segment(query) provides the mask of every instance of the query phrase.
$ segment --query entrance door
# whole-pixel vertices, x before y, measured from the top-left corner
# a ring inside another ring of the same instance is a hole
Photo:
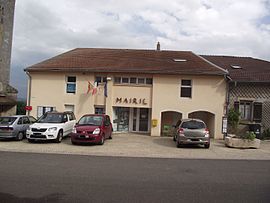
[[[142,131],[147,132],[148,130],[149,113],[149,109],[147,108],[140,108],[139,124],[139,131]]]
[[[131,115],[132,129],[130,129],[134,132],[148,132],[149,120],[149,109],[147,108],[135,108],[131,109]]]

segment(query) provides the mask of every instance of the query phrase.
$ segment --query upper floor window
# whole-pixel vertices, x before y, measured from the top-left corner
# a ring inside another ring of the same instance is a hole
[[[139,85],[151,85],[153,84],[153,80],[152,78],[148,78],[140,77],[139,78],[135,77],[114,77],[114,84],[122,84]]]
[[[121,77],[115,77],[114,80],[115,85],[116,84],[120,84],[121,82]]]
[[[122,83],[124,84],[125,83],[129,83],[129,78],[127,77],[122,77]]]
[[[67,76],[66,88],[66,92],[69,93],[76,93],[76,77],[74,76]]]
[[[181,97],[190,98],[192,97],[192,81],[190,80],[181,80],[181,91],[180,95]]]
[[[153,79],[151,78],[146,78],[146,84],[152,85],[153,83]]]
[[[95,78],[95,82],[99,83],[103,83],[107,82],[107,77],[103,76],[96,76]]]

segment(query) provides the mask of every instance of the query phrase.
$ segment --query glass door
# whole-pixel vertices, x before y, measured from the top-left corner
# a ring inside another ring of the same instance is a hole
[[[138,120],[137,117],[138,113],[137,112],[138,109],[136,108],[131,109],[133,110],[133,114],[132,121],[133,122],[132,127],[132,131],[137,131],[137,125],[138,127],[137,120]]]
[[[127,131],[125,132],[129,131],[129,108],[123,107],[117,107],[116,110],[116,117],[117,131]]]
[[[149,109],[147,108],[135,108],[131,109],[131,115],[132,117],[130,121],[131,121],[131,127],[132,125],[131,131],[136,132],[148,132],[149,130]]]
[[[148,131],[149,115],[149,109],[147,108],[140,108],[139,111],[140,109],[139,122],[139,131],[143,132],[147,132]]]

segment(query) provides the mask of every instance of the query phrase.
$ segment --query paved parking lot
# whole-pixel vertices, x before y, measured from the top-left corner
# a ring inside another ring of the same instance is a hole
[[[145,135],[127,133],[129,134],[113,134],[113,140],[107,140],[103,146],[95,145],[82,146],[72,145],[69,138],[65,138],[60,144],[48,142],[30,143],[26,140],[20,141],[0,141],[0,151],[19,152],[44,153],[67,154],[89,155],[102,156],[112,156],[135,157],[182,158],[193,159],[235,159],[270,160],[270,141],[262,141],[260,149],[240,149],[228,148],[224,146],[224,140],[212,140],[210,148],[209,150],[199,146],[190,146],[182,148],[177,148],[171,137],[152,137]]]

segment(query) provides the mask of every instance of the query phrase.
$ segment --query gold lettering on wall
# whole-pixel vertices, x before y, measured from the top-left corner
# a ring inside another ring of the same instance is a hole
[[[116,103],[122,104],[120,103],[127,104],[133,104],[137,105],[139,104],[143,105],[147,105],[146,99],[144,98],[138,98],[140,99],[136,98],[125,98],[117,97],[116,99]]]

